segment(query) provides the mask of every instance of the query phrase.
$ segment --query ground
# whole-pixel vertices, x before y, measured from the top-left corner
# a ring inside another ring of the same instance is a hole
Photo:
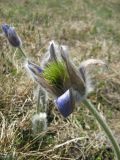
[[[0,0],[0,24],[5,23],[12,24],[22,39],[23,47],[27,55],[35,62],[39,65],[42,57],[47,50],[49,43],[49,41],[54,40],[61,44],[69,46],[69,53],[71,58],[78,67],[81,61],[90,58],[98,58],[106,62],[108,69],[103,70],[92,68],[95,76],[94,77],[96,84],[95,90],[88,98],[94,103],[98,110],[105,119],[111,128],[115,136],[119,143],[120,135],[120,86],[120,62],[119,64],[120,56],[120,4],[119,0],[100,0],[49,0],[13,0],[12,2],[8,0]],[[82,103],[76,107],[73,114],[65,120],[58,111],[51,100],[47,101],[47,112],[48,126],[47,130],[42,132],[37,135],[33,133],[31,120],[36,111],[36,99],[34,95],[37,86],[29,76],[24,68],[24,64],[18,50],[17,50],[9,45],[1,30],[0,37],[0,160],[7,160],[15,159],[19,160],[28,159],[32,160],[43,159],[47,160],[51,159],[70,160],[114,160],[114,156],[110,145],[102,130],[94,118]]]

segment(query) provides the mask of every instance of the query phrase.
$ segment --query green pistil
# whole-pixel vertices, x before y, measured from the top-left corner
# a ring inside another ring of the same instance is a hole
[[[45,69],[43,74],[45,79],[49,82],[49,84],[53,85],[51,86],[57,86],[55,87],[59,88],[63,87],[64,83],[68,78],[68,76],[65,65],[61,62],[54,62],[50,64],[49,64],[47,68]]]

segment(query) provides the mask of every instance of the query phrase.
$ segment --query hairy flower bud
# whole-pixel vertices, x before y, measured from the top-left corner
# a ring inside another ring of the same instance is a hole
[[[46,130],[47,128],[47,114],[44,112],[40,112],[39,114],[35,114],[32,118],[32,128],[34,132],[35,134],[36,132],[36,134]]]
[[[12,27],[6,24],[3,24],[2,27],[3,32],[4,32],[6,37],[11,45],[14,47],[20,47],[22,44],[20,37],[18,36],[14,28],[15,27]]]

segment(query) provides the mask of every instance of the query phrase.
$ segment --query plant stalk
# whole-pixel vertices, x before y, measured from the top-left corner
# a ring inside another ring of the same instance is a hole
[[[25,53],[21,47],[19,47],[19,51],[20,50],[23,57],[26,58],[27,58],[25,54]]]
[[[115,153],[117,159],[115,160],[120,160],[120,149],[119,145],[115,139],[113,135],[111,130],[107,124],[106,121],[104,121],[95,107],[90,101],[91,100],[85,99],[83,102],[85,105],[91,112],[97,120],[98,121],[100,125],[103,129],[110,141]]]
[[[39,87],[38,95],[37,100],[37,114],[39,114],[41,110],[40,107],[40,102],[41,92],[41,88]]]

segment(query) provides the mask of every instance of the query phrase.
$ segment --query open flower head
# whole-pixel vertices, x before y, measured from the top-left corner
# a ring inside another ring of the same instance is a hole
[[[76,67],[70,59],[67,50],[62,46],[55,46],[55,43],[51,43],[49,49],[49,57],[46,61],[46,58],[45,61],[43,60],[45,63],[44,67],[41,69],[44,71],[40,72],[37,68],[36,70],[36,66],[34,63],[30,62],[27,64],[27,68],[31,71],[34,78],[37,83],[38,83],[56,98],[54,102],[63,116],[66,117],[73,112],[74,107],[76,102],[80,102],[86,98],[87,96],[93,89],[91,82],[90,76],[88,72],[88,66],[95,64],[105,65],[104,61],[93,59],[89,59],[85,61],[84,61],[80,64],[79,68]]]
[[[3,24],[2,27],[2,29],[4,33],[10,44],[14,47],[20,47],[22,44],[20,37],[18,36],[14,28],[15,27],[12,27],[6,24]]]

